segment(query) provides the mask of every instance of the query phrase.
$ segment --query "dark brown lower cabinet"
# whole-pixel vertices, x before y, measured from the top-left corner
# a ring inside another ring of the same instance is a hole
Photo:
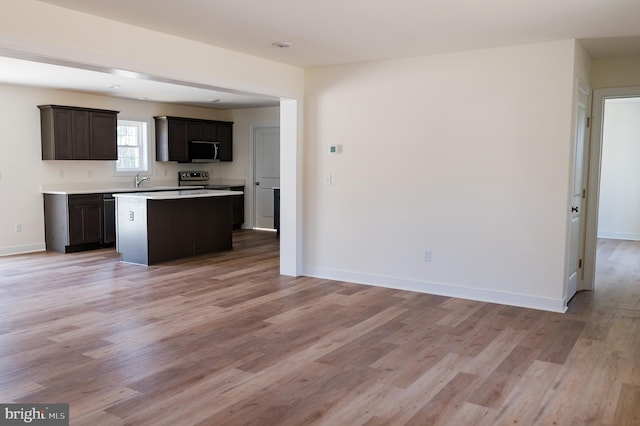
[[[81,194],[75,195],[53,194],[44,194],[45,228],[45,241],[47,250],[51,250],[66,253],[96,248],[100,247],[103,239],[103,200],[101,194]]]
[[[274,188],[274,226],[276,230],[276,234],[279,239],[280,233],[280,189],[278,188]]]
[[[239,229],[244,222],[244,194],[232,196],[233,216],[233,229]],[[236,191],[240,191],[244,192],[244,186],[232,186],[229,190]]]

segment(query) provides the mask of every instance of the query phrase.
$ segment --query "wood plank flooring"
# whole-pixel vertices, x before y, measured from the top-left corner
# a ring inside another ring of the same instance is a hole
[[[240,230],[234,233],[234,250],[146,267],[119,262],[116,252],[108,249],[74,254],[42,253],[0,258],[0,402],[70,402],[71,425],[613,425],[640,425],[640,243],[604,240],[599,243],[597,291],[576,294],[566,315],[305,277],[283,277],[278,274],[278,242],[272,233]]]

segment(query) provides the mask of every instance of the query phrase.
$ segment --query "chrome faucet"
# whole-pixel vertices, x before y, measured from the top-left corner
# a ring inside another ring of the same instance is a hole
[[[140,178],[140,174],[138,173],[135,178],[135,187],[138,188],[142,182],[152,180],[148,176]]]

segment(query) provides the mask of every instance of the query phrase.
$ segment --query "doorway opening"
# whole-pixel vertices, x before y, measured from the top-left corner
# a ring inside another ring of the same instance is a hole
[[[251,144],[253,171],[252,221],[254,229],[275,231],[279,225],[276,220],[275,191],[280,189],[280,125],[261,125],[252,127],[251,136]]]
[[[603,271],[597,270],[599,263],[596,256],[608,256],[619,247],[625,247],[624,252],[629,255],[629,248],[640,247],[640,217],[633,217],[640,214],[640,87],[594,89],[592,140],[590,154],[589,198],[594,201],[588,207],[587,220],[586,263],[589,267],[585,271],[584,290],[595,290],[597,276]]]

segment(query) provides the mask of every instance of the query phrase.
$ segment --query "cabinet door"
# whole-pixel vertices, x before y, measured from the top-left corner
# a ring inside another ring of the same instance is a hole
[[[117,125],[117,114],[108,112],[90,112],[90,159],[97,160],[117,160],[117,137],[116,133]]]
[[[188,122],[188,140],[191,141],[217,141],[216,123],[208,121],[198,121],[194,120]]]
[[[188,123],[186,120],[174,119],[168,119],[168,133],[167,137],[168,151],[168,161],[189,161],[189,151],[187,131],[188,131]]]
[[[69,213],[69,246],[92,243],[100,243],[102,240],[103,218],[103,208],[101,195],[95,195],[81,195],[69,196],[68,201]]]
[[[72,111],[67,109],[61,109],[46,105],[39,106],[41,117],[42,160],[69,160],[73,159],[73,136]]]
[[[233,123],[227,122],[218,122],[216,128],[217,126],[217,139],[220,143],[219,152],[219,159],[222,161],[232,161],[233,157],[233,146],[232,139],[233,127]]]
[[[202,124],[202,140],[207,141],[218,141],[217,136],[217,127],[216,123],[212,122],[205,122],[203,123]]]
[[[86,243],[102,242],[103,232],[103,206],[101,202],[100,204],[93,204],[85,206],[84,217],[84,239]]]
[[[194,140],[199,141],[203,140],[203,127],[200,121],[188,121],[188,125],[187,136],[188,141],[192,141]]]
[[[72,124],[72,133],[73,159],[80,160],[90,159],[90,134],[89,130],[90,126],[89,117],[89,112],[80,110],[71,110]]]
[[[72,122],[71,111],[54,109],[52,112],[53,118],[53,139],[51,142],[54,147],[54,157],[49,159],[54,159],[67,160],[73,158],[72,129]]]

